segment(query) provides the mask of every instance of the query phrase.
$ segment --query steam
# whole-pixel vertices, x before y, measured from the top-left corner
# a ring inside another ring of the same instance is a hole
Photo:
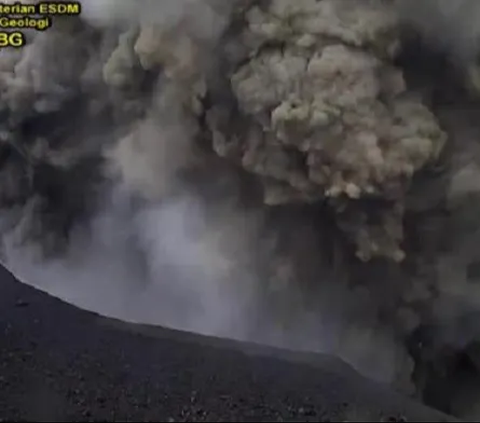
[[[234,318],[242,302],[242,294],[248,299],[248,274],[243,282],[243,293],[237,284],[226,285],[230,264],[225,253],[225,244],[209,238],[214,236],[207,230],[201,207],[191,198],[175,199],[161,207],[145,207],[136,213],[130,210],[128,198],[118,194],[91,223],[91,236],[85,236],[81,227],[74,235],[65,258],[25,268],[28,258],[24,257],[25,250],[6,249],[10,268],[24,280],[31,281],[41,288],[81,307],[130,321],[155,323],[207,334],[227,336],[230,332],[241,334],[241,328],[234,328],[243,321]]]

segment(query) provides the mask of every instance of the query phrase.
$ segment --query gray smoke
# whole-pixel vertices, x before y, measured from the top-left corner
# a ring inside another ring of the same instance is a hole
[[[410,394],[422,394],[427,366],[444,364],[445,351],[465,351],[478,364],[476,315],[480,301],[477,208],[480,178],[475,72],[478,36],[473,28],[460,23],[474,22],[477,10],[469,0],[456,2],[455,11],[443,1],[424,1],[420,12],[407,2],[373,0],[353,3],[345,0],[273,0],[262,2],[247,0],[84,0],[82,17],[57,19],[51,31],[29,34],[29,45],[21,51],[0,50],[0,201],[4,263],[19,279],[83,308],[133,322],[146,322],[211,335],[261,342],[289,348],[337,354],[363,373]],[[432,46],[452,62],[452,75],[430,72]],[[408,57],[409,47],[401,32],[416,33],[426,47]],[[469,414],[477,394],[472,387],[472,400],[448,411]]]

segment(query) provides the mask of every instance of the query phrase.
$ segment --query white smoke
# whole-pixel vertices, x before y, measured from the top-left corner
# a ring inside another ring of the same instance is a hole
[[[148,322],[211,335],[242,337],[242,331],[248,311],[241,308],[252,304],[254,286],[247,272],[242,272],[241,284],[232,280],[239,272],[231,267],[241,258],[228,257],[227,251],[234,246],[242,252],[238,234],[232,233],[233,222],[223,228],[221,221],[209,226],[200,204],[196,204],[192,196],[170,201],[162,206],[149,206],[134,212],[130,209],[128,197],[118,194],[103,211],[92,220],[89,235],[83,227],[73,234],[73,240],[65,258],[39,263],[35,263],[35,257],[24,256],[28,249],[16,249],[7,239],[5,252],[8,259],[8,267],[21,279],[80,307],[111,316],[134,322]],[[228,230],[230,229],[229,240],[224,239]]]

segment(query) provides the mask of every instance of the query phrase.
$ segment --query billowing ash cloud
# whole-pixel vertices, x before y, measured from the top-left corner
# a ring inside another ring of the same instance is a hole
[[[474,368],[478,365],[478,237],[477,203],[480,183],[478,107],[475,101],[477,35],[459,22],[475,22],[473,2],[458,1],[453,20],[446,20],[445,2],[423,1],[421,14],[406,1],[288,0],[137,0],[84,0],[81,18],[57,19],[51,31],[29,34],[29,45],[21,50],[0,50],[0,199],[4,263],[22,280],[87,309],[131,321],[147,322],[213,335],[336,354],[367,375],[408,393],[428,396],[437,367],[456,378],[454,357],[462,351]],[[475,410],[452,393],[448,411],[465,416]],[[465,389],[466,381],[447,378],[449,388]]]

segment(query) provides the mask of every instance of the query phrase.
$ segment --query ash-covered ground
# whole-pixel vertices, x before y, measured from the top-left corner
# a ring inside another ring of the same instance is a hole
[[[459,417],[480,419],[480,334],[479,315],[480,293],[479,220],[480,200],[480,70],[477,66],[480,6],[475,0],[414,0],[84,0],[81,18],[56,18],[53,29],[30,35],[26,49],[0,51],[0,196],[4,262],[19,278],[82,307],[126,320],[159,324],[197,332],[338,355],[362,373]]]

